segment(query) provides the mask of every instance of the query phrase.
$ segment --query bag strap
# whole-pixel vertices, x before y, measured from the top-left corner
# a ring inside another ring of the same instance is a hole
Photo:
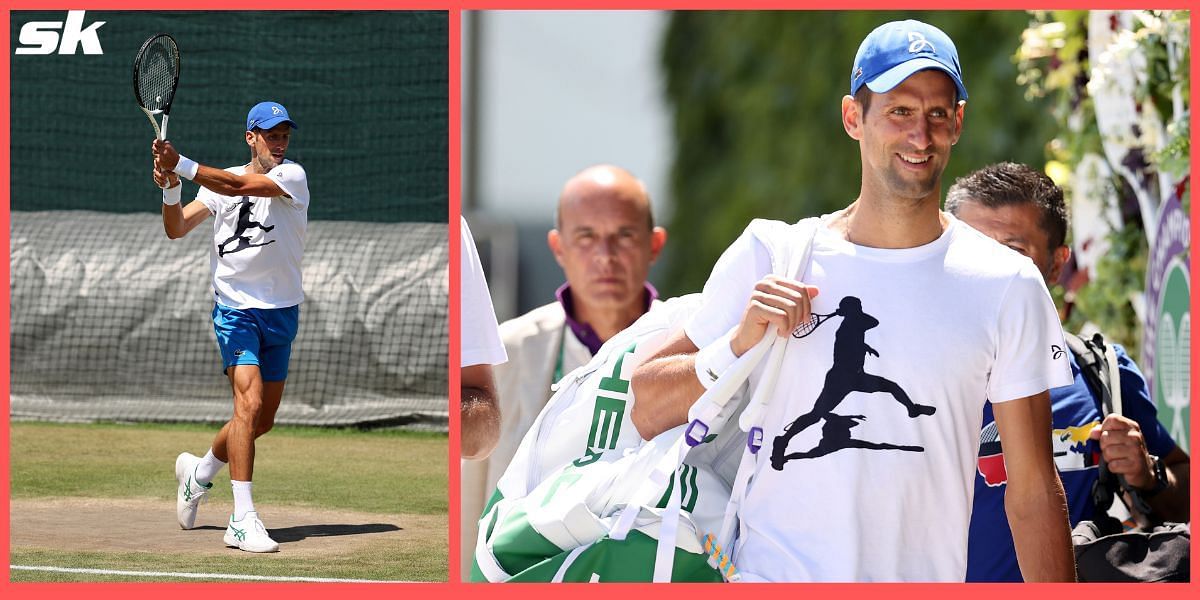
[[[1085,383],[1091,391],[1102,419],[1114,413],[1108,369],[1108,363],[1105,356],[1103,336],[1098,332],[1089,339],[1067,331],[1064,336],[1067,344],[1075,357]],[[1101,455],[1098,467],[1098,478],[1092,487],[1091,494],[1095,509],[1095,517],[1100,518],[1108,513],[1118,489],[1118,484],[1107,468],[1106,462]]]
[[[690,408],[688,414],[690,421],[658,435],[644,444],[638,452],[661,453],[628,504],[622,509],[609,530],[609,536],[615,540],[623,540],[634,526],[643,506],[637,499],[660,496],[692,448],[703,443],[710,430],[717,429],[725,425],[720,415],[770,347],[770,336],[765,336],[763,341],[736,359]],[[668,582],[672,571],[683,487],[679,486],[675,493],[670,494],[667,504],[661,513],[661,525],[657,547],[653,582]]]
[[[691,449],[703,441],[711,427],[716,428],[721,426],[715,419],[764,356],[770,345],[760,343],[737,359],[689,410],[690,422],[663,433],[648,442],[643,448],[667,445],[634,498],[642,497],[651,491],[665,489]],[[668,497],[668,502],[661,514],[661,526],[657,545],[653,582],[669,582],[673,566],[679,517],[681,510],[683,485]],[[610,537],[617,540],[624,539],[633,527],[642,508],[640,502],[630,502],[622,510],[609,532]]]
[[[1065,335],[1067,344],[1075,355],[1085,382],[1092,391],[1103,419],[1111,414],[1124,415],[1119,366],[1114,345],[1106,342],[1101,332],[1096,332],[1089,338],[1069,333]],[[1113,474],[1107,469],[1107,464],[1102,455],[1098,467],[1098,479],[1093,485],[1091,495],[1096,510],[1093,519],[1105,532],[1121,531],[1118,521],[1107,513],[1121,489],[1131,491],[1123,476]],[[1137,494],[1131,494],[1135,508],[1145,514],[1149,514],[1149,508]]]
[[[802,276],[810,264],[813,244],[820,222],[816,217],[800,221],[797,225],[802,228],[793,235],[779,236],[770,236],[765,226],[752,230],[771,254],[774,272],[795,280]],[[761,420],[768,401],[773,392],[788,339],[775,337],[768,331],[764,339],[769,338],[773,345],[767,366],[751,400],[739,419],[739,428],[748,434],[747,445],[755,455],[762,442]],[[753,229],[759,220],[751,223]]]
[[[768,332],[763,341],[772,344],[771,353],[750,401],[739,419],[739,428],[747,434],[746,446],[731,488],[731,493],[720,531],[709,558],[709,564],[723,572],[737,573],[732,566],[725,568],[720,567],[722,561],[732,564],[729,559],[732,555],[738,527],[738,512],[755,469],[757,454],[763,443],[762,419],[776,384],[789,338],[781,338]],[[785,236],[784,241],[799,244],[794,247],[772,245],[773,239],[768,239],[766,235],[759,236],[771,253],[773,270],[795,280],[803,276],[810,264],[815,237],[820,226],[819,218],[810,218],[797,223],[803,227],[795,236]],[[733,580],[737,578],[736,574],[728,579]]]
[[[1111,343],[1104,345],[1102,335],[1098,331],[1093,338],[1094,343],[1102,347],[1107,368],[1112,413],[1124,416],[1122,391],[1121,386],[1119,365],[1116,353],[1115,345]],[[1116,480],[1119,487],[1127,493],[1132,503],[1132,508],[1145,516],[1151,515],[1154,511],[1146,502],[1139,493],[1128,484],[1123,476],[1117,475]]]
[[[1085,382],[1097,400],[1097,406],[1103,418],[1110,414],[1123,414],[1123,406],[1121,406],[1119,381],[1114,381],[1113,374],[1116,370],[1115,352],[1105,344],[1102,334],[1097,332],[1090,339],[1071,333],[1066,333],[1064,337],[1069,348],[1075,356]],[[1111,361],[1108,354],[1112,355]]]
[[[1120,381],[1120,372],[1114,344],[1108,344],[1104,346],[1105,363],[1106,362],[1112,413],[1124,416],[1122,392]],[[1100,337],[1099,332],[1094,335]]]
[[[672,477],[692,448],[702,443],[709,431],[724,424],[717,421],[719,415],[770,349],[772,356],[763,377],[770,380],[766,386],[761,382],[750,405],[765,406],[769,390],[779,369],[785,344],[776,342],[783,339],[768,333],[756,345],[736,360],[709,389],[705,391],[689,410],[690,421],[671,445],[649,477],[646,485],[658,487]],[[809,262],[813,240],[819,223],[815,218],[798,222],[799,231],[786,231],[789,226],[782,222],[754,219],[746,229],[765,244],[771,257],[772,272],[793,278],[800,276]],[[653,582],[669,582],[672,573],[681,505],[682,485],[677,493],[671,494],[661,516],[661,526],[657,545]],[[642,507],[631,504],[624,509],[611,533],[615,540],[625,537]],[[789,246],[797,242],[801,244],[796,253]]]

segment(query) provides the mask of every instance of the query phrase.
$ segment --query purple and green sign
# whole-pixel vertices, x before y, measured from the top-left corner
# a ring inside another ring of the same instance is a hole
[[[1148,310],[1141,365],[1149,381],[1151,393],[1157,407],[1159,420],[1185,452],[1189,448],[1190,388],[1190,278],[1189,272],[1190,222],[1176,195],[1162,206],[1147,271],[1146,306]]]

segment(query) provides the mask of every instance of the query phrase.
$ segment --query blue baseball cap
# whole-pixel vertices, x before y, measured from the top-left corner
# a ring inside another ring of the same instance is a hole
[[[291,120],[285,108],[277,102],[265,101],[257,104],[251,108],[247,116],[246,130],[251,131],[256,128],[267,130],[281,123],[286,122],[294,129],[298,129],[297,124]]]
[[[928,69],[937,69],[947,74],[955,84],[959,101],[967,99],[967,92],[962,80],[961,69],[956,49],[951,39],[941,30],[931,25],[915,20],[907,20],[887,23],[876,28],[862,42],[855,57],[851,73],[850,86],[850,95],[854,95],[865,84],[874,93],[886,93],[916,72]]]

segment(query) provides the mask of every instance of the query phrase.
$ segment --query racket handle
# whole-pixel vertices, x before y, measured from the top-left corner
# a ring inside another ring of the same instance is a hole
[[[169,115],[165,113],[163,116],[159,140],[164,141],[166,140]]]

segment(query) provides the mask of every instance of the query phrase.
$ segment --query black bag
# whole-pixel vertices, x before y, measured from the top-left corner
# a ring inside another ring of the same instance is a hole
[[[1114,499],[1124,489],[1129,490],[1123,479],[1109,472],[1105,463],[1101,458],[1098,478],[1091,493],[1095,507],[1093,520],[1080,522],[1072,532],[1078,582],[1186,582],[1190,580],[1190,523],[1166,523],[1146,529],[1139,528],[1126,531],[1123,524],[1108,513]],[[1098,332],[1089,340],[1067,333],[1067,341],[1076,357],[1085,380],[1099,401],[1101,414],[1121,413],[1120,384],[1115,352],[1105,345],[1103,338]],[[1147,515],[1150,511],[1136,494],[1131,494],[1137,511]]]
[[[1140,530],[1121,531],[1120,521],[1104,515],[1117,528],[1114,532],[1102,517],[1095,521],[1082,521],[1073,529],[1072,536],[1076,560],[1077,579],[1081,582],[1190,582],[1190,523],[1165,523],[1148,531]]]

